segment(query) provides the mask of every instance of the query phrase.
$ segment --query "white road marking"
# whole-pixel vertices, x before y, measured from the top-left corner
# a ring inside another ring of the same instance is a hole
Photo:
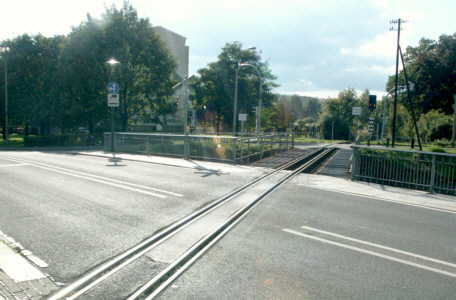
[[[24,166],[29,164],[24,163],[20,163],[18,164],[14,164],[4,165],[0,165],[0,167],[11,167]]]
[[[303,184],[297,184],[297,185],[305,187],[313,188],[338,193],[357,196],[359,197],[388,202],[406,205],[420,208],[438,211],[449,213],[456,214],[456,211],[453,211],[449,209],[439,208],[429,206],[425,205],[416,204],[404,201],[389,199],[372,196],[366,195],[359,193],[350,192],[320,187]]]
[[[412,266],[418,268],[441,274],[452,277],[456,278],[456,273],[453,273],[438,269],[401,259],[379,253],[352,246],[340,243],[309,235],[289,229],[281,229],[284,231],[295,235],[322,242],[328,244],[333,245],[363,253],[382,258],[393,261]]]
[[[62,168],[46,164],[29,161],[22,160],[9,158],[5,157],[0,157],[3,159],[17,162],[26,163],[32,166],[56,172],[97,182],[113,186],[118,187],[137,192],[158,197],[162,198],[166,198],[166,196],[150,192],[145,191],[142,189],[150,190],[163,193],[177,196],[182,197],[183,195],[163,190],[153,188],[130,183],[99,176]]]
[[[455,268],[456,268],[456,264],[428,257],[413,253],[381,245],[365,241],[360,240],[337,234],[325,231],[310,227],[306,226],[301,226],[301,228],[321,233],[343,239],[371,246],[378,248],[384,249],[390,251],[417,258],[424,260],[430,261]]]

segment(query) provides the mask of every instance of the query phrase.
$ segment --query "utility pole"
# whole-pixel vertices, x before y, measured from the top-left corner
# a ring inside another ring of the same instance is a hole
[[[398,83],[398,79],[399,71],[398,73],[399,63],[399,57],[400,41],[400,37],[401,23],[405,23],[408,22],[400,19],[391,21],[390,20],[390,24],[398,24],[397,33],[398,31],[397,39],[396,60],[396,67],[395,88],[395,92],[394,105],[393,118],[392,139],[392,146],[394,149],[395,141],[395,131],[396,125],[397,103],[397,99],[398,89],[397,91]],[[391,31],[395,30],[394,27],[391,27],[390,30]]]

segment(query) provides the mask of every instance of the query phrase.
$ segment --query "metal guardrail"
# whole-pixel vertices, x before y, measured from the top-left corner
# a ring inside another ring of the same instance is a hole
[[[350,147],[354,149],[352,165],[352,180],[357,180],[389,185],[452,195],[456,195],[456,155],[430,152],[412,151],[379,147],[371,147],[354,145]]]
[[[115,135],[114,144],[116,152],[139,153],[149,155],[153,155],[173,157],[178,157],[187,159],[208,160],[238,164],[247,164],[279,152],[288,150],[291,146],[291,141],[288,133],[278,134],[262,135],[259,139],[256,137],[243,137],[199,135],[160,134],[140,133],[131,133],[117,132]],[[110,153],[111,133],[105,133],[104,140],[104,150]]]

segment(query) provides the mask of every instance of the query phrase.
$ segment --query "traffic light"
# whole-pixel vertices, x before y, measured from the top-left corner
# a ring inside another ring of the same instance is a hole
[[[235,69],[239,69],[239,61],[235,61],[235,64],[234,62]]]
[[[376,95],[370,95],[369,98],[369,109],[372,110],[376,109],[376,101],[377,103]]]

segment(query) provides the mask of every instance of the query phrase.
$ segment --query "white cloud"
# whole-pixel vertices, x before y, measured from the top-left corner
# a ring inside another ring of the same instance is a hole
[[[395,34],[391,32],[386,32],[378,36],[373,40],[366,43],[360,46],[357,50],[358,54],[364,57],[373,57],[390,58],[395,56],[397,47],[397,39]]]

